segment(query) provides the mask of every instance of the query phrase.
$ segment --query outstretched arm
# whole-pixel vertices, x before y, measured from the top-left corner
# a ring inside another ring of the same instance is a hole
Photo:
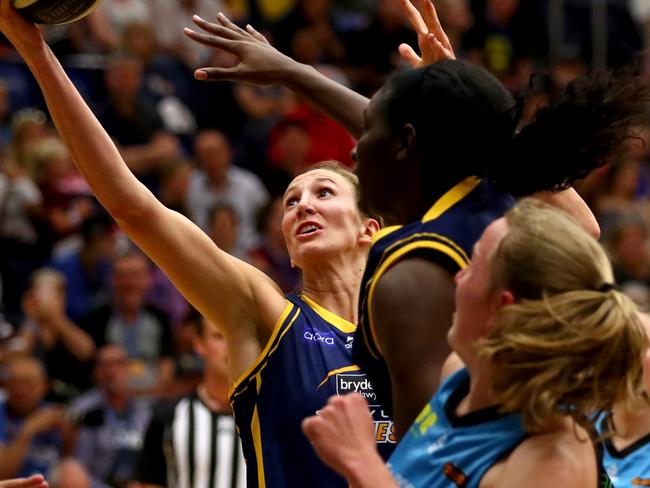
[[[398,487],[377,451],[372,420],[367,403],[360,395],[353,393],[348,395],[330,397],[327,404],[317,415],[305,419],[302,424],[303,430],[320,458],[333,469],[346,478],[352,488]]]
[[[0,0],[0,29],[18,50],[38,82],[58,131],[68,147],[74,161],[101,202],[131,239],[135,242],[164,270],[187,299],[211,321],[220,324],[232,353],[231,375],[244,370],[258,355],[274,324],[284,308],[285,300],[278,287],[262,273],[222,251],[197,227],[183,216],[164,207],[131,173],[111,139],[101,126],[72,83],[34,25],[24,20],[11,5],[9,0]]]
[[[48,488],[49,485],[42,475],[33,475],[32,477],[26,478],[15,479],[0,481],[0,488]]]
[[[195,73],[195,78],[203,80],[230,80],[254,84],[281,84],[288,87],[339,123],[357,140],[362,134],[363,113],[369,102],[367,98],[324,76],[311,66],[302,64],[283,54],[270,45],[267,39],[250,25],[243,29],[234,24],[224,15],[219,13],[214,24],[195,15],[192,19],[202,32],[186,29],[185,34],[196,42],[234,54],[240,60],[236,66],[227,68],[217,67],[200,68]],[[400,0],[411,23],[418,34],[418,42],[423,57],[418,56],[410,46],[404,44],[399,47],[401,55],[413,68],[447,59],[454,59],[454,54],[448,39],[441,27],[432,3],[425,0],[422,14],[407,0]]]

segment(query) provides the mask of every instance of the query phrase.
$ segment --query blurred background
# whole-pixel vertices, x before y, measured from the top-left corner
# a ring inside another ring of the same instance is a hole
[[[31,446],[17,458],[0,458],[0,478],[33,472],[54,473],[58,486],[126,487],[130,481],[154,403],[190,393],[201,380],[204,364],[194,345],[200,319],[157,267],[135,249],[98,205],[52,126],[34,80],[6,40],[0,42],[0,445],[28,430]],[[332,158],[350,166],[354,141],[343,129],[282,87],[253,87],[228,82],[200,83],[191,76],[196,67],[236,63],[228,55],[191,43],[181,32],[195,12],[211,20],[220,10],[241,25],[251,23],[280,50],[369,97],[393,71],[405,68],[396,50],[402,41],[416,46],[416,38],[396,0],[104,0],[97,11],[72,25],[43,27],[46,39],[138,178],[168,206],[188,216],[223,249],[268,273],[287,292],[295,290],[299,278],[286,253],[280,227],[282,213],[281,196],[291,178],[313,163]],[[603,69],[628,69],[650,77],[650,0],[435,0],[437,12],[458,56],[482,65],[498,76],[516,97],[526,97],[524,120],[530,120],[545,100],[576,77]],[[641,126],[627,150],[576,187],[597,216],[621,286],[640,306],[650,306],[650,130]],[[117,420],[102,413],[106,397],[120,414]]]

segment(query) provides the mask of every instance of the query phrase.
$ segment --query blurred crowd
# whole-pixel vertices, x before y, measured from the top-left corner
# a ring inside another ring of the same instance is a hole
[[[22,442],[0,460],[0,479],[38,472],[51,475],[51,486],[127,486],[155,401],[191,393],[201,379],[203,360],[193,347],[199,318],[165,275],[124,237],[95,200],[47,116],[38,89],[10,45],[4,40],[0,45],[0,347],[2,398],[0,402],[0,443]],[[290,179],[315,162],[334,159],[352,167],[353,140],[342,128],[284,88],[200,82],[191,75],[197,67],[233,65],[230,55],[191,42],[182,35],[194,12],[210,20],[221,10],[241,25],[252,23],[286,54],[369,96],[403,63],[396,50],[401,43],[418,44],[397,0],[105,0],[91,16],[70,25],[44,27],[45,37],[119,148],[132,171],[160,200],[198,224],[220,248],[268,273],[287,293],[297,288],[299,277],[286,252],[281,231],[282,193]],[[650,0],[564,0],[436,0],[436,8],[457,55],[488,67],[522,102],[524,122],[548,96],[578,76],[600,67],[650,71],[644,50],[650,40]],[[627,152],[583,181],[578,189],[599,219],[603,240],[615,263],[618,283],[642,306],[650,306],[650,132],[641,129]]]

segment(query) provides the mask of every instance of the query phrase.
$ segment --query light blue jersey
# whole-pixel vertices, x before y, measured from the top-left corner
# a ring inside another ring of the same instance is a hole
[[[461,416],[456,415],[456,409],[469,390],[469,375],[466,369],[462,369],[445,379],[434,397],[425,407],[389,459],[389,466],[399,485],[406,488],[448,488],[459,487],[476,488],[487,471],[517,447],[527,435],[520,414],[499,414],[496,407],[490,407]]]
[[[616,488],[633,488],[645,486],[650,486],[650,433],[629,446],[619,451],[608,438],[602,442],[602,465],[612,482]],[[600,419],[597,425],[600,434],[605,434],[609,432],[609,427],[604,419]]]

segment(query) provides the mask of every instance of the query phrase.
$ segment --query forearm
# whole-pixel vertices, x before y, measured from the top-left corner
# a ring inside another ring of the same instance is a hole
[[[377,454],[371,458],[366,458],[362,460],[358,460],[346,475],[347,480],[350,482],[350,488],[371,488],[380,487],[385,488],[398,487],[397,483],[390,472],[388,468],[379,455]]]
[[[0,479],[5,479],[17,476],[21,469],[28,452],[32,437],[22,430],[15,439],[3,448],[0,452]]]
[[[288,69],[282,80],[283,84],[305,99],[321,111],[335,120],[341,125],[357,140],[362,134],[363,114],[369,102],[369,99],[330,79],[318,72],[314,67],[299,63],[293,62]]]
[[[51,319],[56,322],[52,325],[57,329],[59,339],[65,348],[80,361],[86,361],[91,359],[96,350],[95,345],[91,337],[73,323],[66,317],[60,317]]]
[[[126,166],[112,140],[101,126],[92,112],[65,73],[62,67],[47,45],[43,42],[38,46],[24,46],[19,42],[13,43],[22,56],[38,82],[57,129],[71,152],[71,156],[101,202],[116,218],[130,210],[136,209],[146,194],[145,187],[141,185]]]
[[[572,188],[558,192],[539,192],[531,196],[559,209],[569,215],[586,231],[596,239],[600,238],[600,229],[597,221],[593,213],[586,203],[578,193]]]

